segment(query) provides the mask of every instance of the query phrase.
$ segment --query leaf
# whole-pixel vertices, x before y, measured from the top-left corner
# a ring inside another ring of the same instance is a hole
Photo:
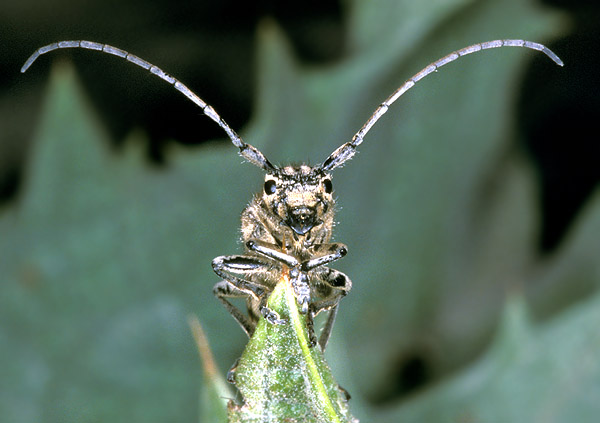
[[[373,420],[380,422],[416,421],[454,422],[459,421],[496,422],[562,422],[566,421],[595,422],[599,408],[596,400],[600,392],[600,366],[597,359],[597,352],[600,347],[600,334],[597,329],[597,323],[600,318],[600,296],[597,295],[554,320],[540,327],[533,326],[527,320],[526,304],[521,296],[515,294],[506,305],[501,323],[500,330],[490,351],[467,371],[423,394],[391,413],[383,413]]]
[[[170,208],[175,216],[185,211],[170,203],[163,176],[143,166],[139,152],[133,149],[119,159],[103,148],[102,132],[80,92],[71,69],[63,66],[55,68],[45,107],[46,113],[41,124],[20,208],[2,216],[2,275],[0,316],[2,344],[2,367],[9,366],[7,377],[10,395],[2,397],[1,414],[11,421],[46,421],[127,420],[166,421],[177,415],[188,421],[196,420],[197,378],[189,377],[198,366],[186,318],[191,306],[185,299],[194,295],[185,293],[187,282],[169,267],[179,268],[186,251],[170,251],[164,240],[176,233],[170,220],[160,213],[148,214],[143,211],[154,202],[156,210]]]
[[[232,397],[229,387],[226,384],[225,380],[219,372],[207,339],[203,329],[197,317],[191,315],[188,320],[196,341],[197,348],[203,363],[205,380],[204,381],[205,391],[200,401],[200,406],[201,416],[198,422],[207,422],[224,423],[228,421],[226,407],[227,403],[226,399]]]
[[[268,299],[268,307],[287,323],[283,324],[271,324],[262,319],[247,346],[235,369],[235,380],[242,397],[242,404],[229,403],[229,422],[281,422],[285,421],[312,422],[355,422],[348,410],[348,401],[334,379],[319,348],[311,347],[307,330],[306,315],[301,315],[298,309],[296,298],[288,276],[283,274],[281,280]]]

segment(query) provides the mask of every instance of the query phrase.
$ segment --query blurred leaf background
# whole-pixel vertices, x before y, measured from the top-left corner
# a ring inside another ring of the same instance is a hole
[[[241,160],[213,122],[165,83],[118,58],[87,51],[63,51],[41,58],[26,75],[17,74],[20,66],[37,47],[62,39],[88,39],[114,44],[154,63],[185,82],[275,163],[319,162],[360,128],[375,106],[407,78],[432,61],[462,46],[497,38],[524,38],[549,44],[567,64],[560,69],[540,53],[510,47],[465,57],[426,79],[400,99],[369,134],[355,159],[333,176],[340,207],[335,239],[350,246],[350,254],[335,266],[353,278],[354,290],[344,299],[326,356],[339,383],[352,393],[351,411],[363,421],[594,421],[600,389],[598,314],[600,203],[598,192],[598,138],[588,129],[598,120],[598,89],[595,12],[590,6],[561,11],[529,0],[438,0],[426,2],[382,1],[304,2],[303,7],[237,3],[102,2],[85,4],[27,2],[2,6],[1,168],[4,203],[0,217],[0,413],[4,422],[111,421],[198,421],[202,373],[186,318],[192,312],[202,320],[223,375],[242,351],[247,338],[210,293],[217,279],[209,267],[214,256],[239,252],[239,213],[261,185],[261,172]]]

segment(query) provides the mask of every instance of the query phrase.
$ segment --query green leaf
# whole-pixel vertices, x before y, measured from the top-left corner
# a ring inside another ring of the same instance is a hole
[[[204,382],[205,390],[203,395],[200,400],[200,417],[199,422],[207,422],[224,423],[228,421],[226,408],[227,404],[227,399],[232,397],[231,392],[224,378],[219,372],[206,336],[202,327],[199,321],[194,315],[188,318],[204,368]]]
[[[196,420],[198,379],[190,376],[200,372],[186,318],[193,305],[186,298],[198,297],[178,271],[187,252],[171,250],[168,238],[178,232],[160,210],[169,209],[182,220],[193,213],[183,204],[172,204],[168,195],[181,195],[166,189],[170,179],[142,165],[141,154],[134,147],[118,158],[106,149],[103,133],[82,95],[71,68],[62,65],[54,70],[44,108],[46,112],[40,126],[19,208],[4,213],[0,224],[2,234],[0,316],[1,358],[3,379],[9,383],[0,400],[1,414],[9,421],[58,421],[121,420],[165,421],[177,416],[186,421]],[[194,253],[190,250],[186,255],[192,264]],[[155,209],[156,213],[145,213],[148,207]]]
[[[234,372],[236,385],[242,395],[243,403],[239,405],[230,402],[229,411],[230,422],[278,422],[291,421],[314,422],[352,422],[356,421],[349,413],[347,401],[344,394],[335,381],[319,347],[311,347],[307,329],[307,317],[299,312],[296,297],[288,277],[284,275],[268,299],[268,307],[287,323],[283,324],[271,324],[262,318],[239,361]]]
[[[560,317],[540,327],[533,326],[528,322],[525,302],[521,296],[515,295],[507,303],[502,319],[499,333],[490,351],[467,371],[423,394],[391,413],[383,413],[376,418],[377,422],[420,421],[450,422],[461,421],[494,422],[562,422],[566,421],[591,422],[597,420],[598,406],[597,399],[600,394],[600,365],[597,358],[600,345],[600,332],[596,329],[600,316],[600,296],[598,295],[574,308]]]

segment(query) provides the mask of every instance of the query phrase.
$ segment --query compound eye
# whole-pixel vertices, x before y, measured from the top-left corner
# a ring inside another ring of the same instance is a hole
[[[274,180],[270,179],[271,180],[267,180],[264,184],[264,191],[267,195],[271,195],[275,194],[276,190],[276,183]]]
[[[332,192],[333,188],[332,183],[330,179],[326,179],[323,181],[323,185],[326,193],[329,194]]]

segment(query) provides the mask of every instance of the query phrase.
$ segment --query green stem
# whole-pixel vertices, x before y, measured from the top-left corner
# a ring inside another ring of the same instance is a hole
[[[341,423],[331,401],[320,373],[311,353],[306,332],[306,326],[305,319],[301,319],[297,309],[296,298],[289,284],[286,284],[285,290],[286,300],[288,303],[288,307],[291,311],[290,316],[303,354],[306,360],[306,364],[310,373],[313,384],[314,389],[318,391],[322,406],[325,411],[328,415],[332,422]]]

